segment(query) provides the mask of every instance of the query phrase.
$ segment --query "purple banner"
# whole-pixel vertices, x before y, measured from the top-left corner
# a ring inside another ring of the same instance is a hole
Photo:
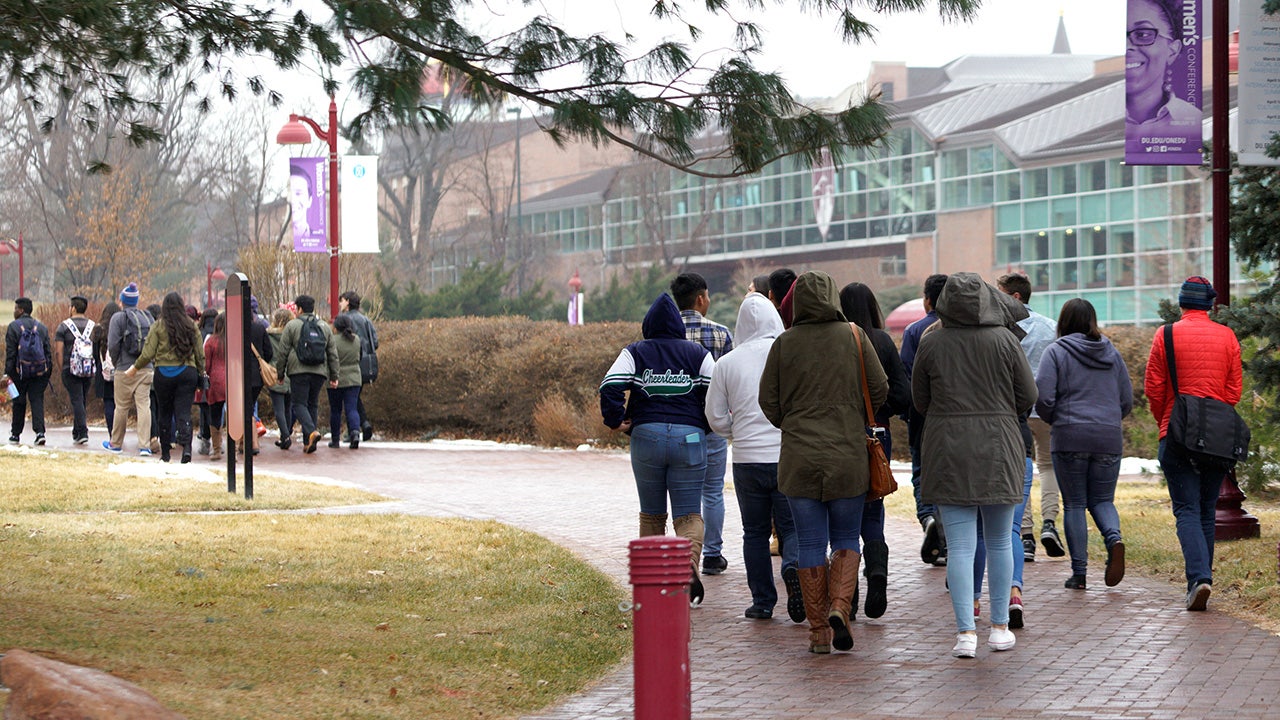
[[[1125,161],[1129,164],[1154,165],[1201,165],[1203,114],[1201,109],[1202,67],[1201,0],[1128,0],[1126,67],[1126,126]]]
[[[326,195],[326,173],[327,157],[312,158],[291,158],[288,198],[290,204],[295,252],[328,252],[326,227],[327,208]]]

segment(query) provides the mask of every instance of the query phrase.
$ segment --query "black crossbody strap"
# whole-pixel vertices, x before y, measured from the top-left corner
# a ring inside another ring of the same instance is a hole
[[[1172,322],[1164,326],[1164,343],[1166,358],[1170,380],[1175,396],[1178,394],[1178,386],[1175,357],[1174,353],[1173,330]]]

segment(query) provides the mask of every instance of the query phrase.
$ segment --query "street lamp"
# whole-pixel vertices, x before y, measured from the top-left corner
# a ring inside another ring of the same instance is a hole
[[[12,252],[16,253],[18,260],[18,270],[19,286],[18,297],[25,296],[24,259],[24,249],[22,236],[20,232],[18,239],[10,238],[6,238],[0,241],[0,256],[6,256]],[[0,289],[0,295],[2,295],[2,289]]]
[[[213,283],[216,281],[220,283],[226,280],[226,274],[220,268],[214,267],[207,260],[206,265],[207,293],[206,298],[206,307],[214,307],[213,292]]]
[[[311,133],[307,130],[308,125],[320,140],[328,144],[329,152],[329,166],[328,170],[329,190],[328,200],[329,204],[328,238],[330,262],[330,300],[331,320],[335,318],[338,312],[339,278],[339,251],[338,158],[337,141],[338,129],[336,101],[331,97],[328,115],[328,130],[322,129],[317,122],[308,117],[296,114],[290,114],[290,119],[278,132],[276,142],[281,145],[308,144],[312,142]]]
[[[523,266],[524,250],[523,246],[522,191],[521,139],[522,131],[520,124],[521,106],[507,109],[507,115],[515,114],[515,179],[517,199],[517,241],[516,256],[521,259],[517,275],[517,292],[523,292]]]

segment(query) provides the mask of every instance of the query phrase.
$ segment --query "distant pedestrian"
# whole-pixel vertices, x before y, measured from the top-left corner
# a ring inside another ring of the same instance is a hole
[[[1177,381],[1176,391],[1170,379],[1166,360],[1167,352],[1163,328],[1155,333],[1146,369],[1144,388],[1152,414],[1159,424],[1159,461],[1166,479],[1185,567],[1187,585],[1186,610],[1204,611],[1211,593],[1215,535],[1215,508],[1222,484],[1231,466],[1196,462],[1176,444],[1166,441],[1169,420],[1177,393],[1215,399],[1233,405],[1240,401],[1242,392],[1242,368],[1240,347],[1234,331],[1208,317],[1217,293],[1207,279],[1193,275],[1182,284],[1178,299],[1183,317],[1172,325]]]
[[[208,384],[203,394],[209,409],[211,448],[209,455],[209,461],[216,461],[224,458],[224,450],[226,419],[226,366],[227,362],[226,314],[221,312],[215,316],[212,332],[203,340],[203,350],[207,365]]]
[[[377,333],[372,321],[361,311],[362,298],[356,291],[346,291],[339,296],[340,314],[349,315],[355,333],[360,340],[361,354],[360,358],[361,380],[362,387],[376,382],[379,370],[377,352],[379,344]],[[363,440],[368,441],[373,437],[373,425],[368,416],[363,400],[363,388],[357,401],[360,425],[359,430]],[[354,431],[356,427],[348,429]]]
[[[1020,419],[1036,401],[1035,379],[1014,331],[1026,309],[972,272],[950,274],[936,306],[940,324],[922,335],[912,374],[913,402],[926,419],[921,448],[922,500],[938,506],[945,527],[948,546],[947,578],[957,629],[954,657],[976,657],[977,638],[974,614],[974,564],[981,518],[989,575],[991,625],[989,647],[998,651],[1013,649],[1016,639],[1009,627],[1009,604],[1013,575],[1012,525],[1015,507],[1022,501],[1026,450]]]
[[[318,401],[320,393],[326,386],[336,387],[339,373],[338,357],[332,339],[332,328],[314,314],[315,299],[308,295],[300,295],[294,300],[300,314],[287,324],[282,334],[281,355],[274,360],[279,373],[288,375],[291,389],[293,418],[301,425],[304,441],[304,453],[314,453],[321,437],[318,425]]]
[[[289,379],[286,374],[279,374],[279,383],[268,388],[269,395],[278,429],[279,438],[275,443],[281,450],[287,450],[291,446],[294,423],[292,415]],[[266,331],[267,337],[272,349],[272,358],[282,357],[282,334],[287,323],[295,317],[289,309],[282,307],[272,312],[271,325]]]
[[[770,530],[775,524],[781,539],[782,563],[781,571],[788,597],[787,610],[793,622],[804,622],[806,617],[798,567],[794,524],[787,498],[778,487],[778,463],[782,433],[764,416],[759,403],[760,381],[771,344],[783,331],[780,316],[764,295],[753,291],[742,302],[735,327],[739,342],[734,351],[716,362],[706,400],[706,416],[712,430],[734,444],[733,483],[743,524],[742,552],[752,603],[743,614],[750,619],[770,619],[778,598],[769,547]]]
[[[891,418],[906,411],[911,404],[910,382],[893,339],[885,332],[883,317],[874,292],[866,284],[855,282],[843,287],[839,296],[842,311],[851,324],[861,328],[869,338],[888,380],[888,394],[884,403],[875,412],[875,424],[884,430],[881,440],[886,456],[891,457],[893,439],[889,427]],[[861,528],[863,551],[864,575],[868,581],[864,612],[868,618],[880,618],[887,608],[887,581],[889,549],[884,535],[885,515],[883,498],[864,503]],[[856,614],[856,606],[850,612]]]
[[[74,295],[70,297],[71,316],[60,324],[55,332],[55,351],[59,353],[63,384],[68,393],[73,417],[72,439],[75,445],[85,445],[88,441],[86,409],[95,371],[92,336],[96,324],[85,316],[89,301],[83,295]]]
[[[45,444],[45,432],[44,397],[52,372],[52,349],[47,328],[32,316],[34,307],[30,298],[20,297],[15,300],[13,315],[15,319],[7,326],[5,342],[6,350],[5,373],[16,387],[18,394],[11,402],[12,417],[10,443],[17,444],[24,429],[27,408],[30,407],[32,428],[36,434],[35,443],[39,447]]]
[[[690,602],[695,605],[701,604],[705,592],[698,573],[705,527],[701,515],[703,481],[706,470],[708,424],[705,413],[706,392],[715,363],[707,349],[686,339],[684,324],[673,298],[664,293],[653,302],[642,323],[643,340],[625,346],[609,369],[599,388],[602,419],[607,427],[630,434],[631,463],[639,498],[639,536],[665,535],[669,499],[675,534],[691,542]]]
[[[106,427],[110,436],[113,430],[115,409],[114,378],[115,369],[108,351],[108,331],[112,317],[122,309],[115,301],[108,301],[104,307],[99,319],[92,332],[93,350],[95,359],[94,392],[102,400]]]
[[[139,369],[136,373],[126,376],[124,371],[132,365],[141,354],[143,346],[153,324],[152,317],[138,307],[140,293],[137,284],[131,282],[122,291],[119,298],[123,309],[111,318],[108,335],[108,350],[115,372],[115,416],[110,438],[102,444],[105,449],[116,454],[122,452],[124,438],[128,425],[128,413],[132,410],[136,412],[139,456],[152,457],[152,430],[151,391],[153,383],[153,370],[151,366]]]
[[[705,530],[703,550],[702,573],[706,575],[718,575],[726,569],[728,564],[722,553],[724,514],[724,482],[727,454],[727,444],[723,438],[713,432],[706,435],[707,466],[703,484],[702,515]],[[697,273],[685,273],[675,277],[670,286],[671,295],[680,311],[688,340],[698,343],[710,353],[713,360],[717,361],[733,349],[733,338],[728,328],[705,317],[710,307],[709,291],[705,279]]]
[[[158,408],[161,461],[169,462],[174,444],[181,449],[181,463],[190,463],[192,453],[191,407],[199,379],[205,372],[205,358],[198,330],[194,322],[186,313],[182,297],[177,292],[170,292],[163,299],[160,316],[148,335],[140,355],[124,374],[131,379],[139,370],[154,364],[154,385]]]
[[[1065,587],[1085,590],[1088,554],[1086,510],[1091,514],[1107,548],[1105,585],[1115,586],[1124,578],[1125,566],[1120,520],[1114,501],[1123,449],[1122,419],[1131,412],[1133,404],[1132,386],[1127,367],[1119,352],[1099,330],[1095,307],[1085,299],[1069,299],[1061,309],[1057,329],[1058,340],[1044,352],[1037,377],[1038,397],[1036,406],[1039,417],[1050,425],[1053,462],[1065,505],[1064,528],[1073,572]]]
[[[851,650],[853,643],[849,628],[860,563],[859,537],[863,507],[871,478],[864,431],[874,418],[866,417],[865,380],[871,408],[882,406],[888,394],[888,382],[870,340],[859,327],[851,327],[840,309],[835,282],[826,273],[807,271],[793,285],[794,325],[773,341],[761,379],[759,405],[769,421],[783,432],[778,471],[779,487],[787,497],[796,527],[799,569],[807,620],[810,624],[809,651],[829,654],[832,649]]]
[[[207,397],[207,390],[198,390],[195,397],[195,401],[199,409],[199,427],[198,431],[199,445],[196,452],[203,456],[208,456],[211,451],[211,437],[212,433],[209,404]],[[195,318],[201,334],[202,347],[205,340],[213,333],[218,311],[212,308],[207,308]]]
[[[330,435],[329,448],[340,448],[342,422],[345,417],[349,432],[347,438],[351,449],[357,449],[361,439],[360,420],[357,406],[361,390],[361,338],[356,334],[352,317],[348,314],[339,314],[334,321],[333,343],[337,354],[339,369],[337,382],[328,389],[328,398],[330,409]]]

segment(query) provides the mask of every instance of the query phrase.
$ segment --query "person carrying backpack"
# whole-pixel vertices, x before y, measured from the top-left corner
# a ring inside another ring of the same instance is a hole
[[[338,388],[339,362],[330,327],[314,314],[315,299],[308,295],[301,295],[294,299],[300,314],[285,326],[281,339],[281,351],[275,362],[279,375],[289,377],[292,399],[293,416],[302,429],[305,453],[314,453],[321,436],[317,426],[319,396],[326,383],[331,388]]]
[[[135,362],[140,355],[153,323],[152,316],[138,308],[139,292],[137,284],[130,282],[120,294],[121,311],[112,316],[108,330],[107,351],[114,367],[121,370],[114,375],[115,416],[113,420],[110,439],[103,442],[103,448],[112,453],[122,453],[124,437],[128,426],[129,410],[136,410],[139,456],[152,457],[152,418],[150,397],[155,370],[151,364],[126,377],[123,371]]]
[[[5,341],[6,350],[5,373],[15,385],[19,394],[12,401],[12,419],[10,444],[18,444],[24,428],[27,408],[30,405],[32,428],[36,434],[35,445],[45,445],[44,395],[51,373],[51,347],[47,328],[32,316],[33,304],[29,298],[20,297],[15,300],[14,321],[8,325]]]
[[[84,315],[88,306],[88,299],[80,295],[73,295],[70,299],[72,312],[70,317],[59,325],[54,335],[55,345],[61,356],[62,383],[69,396],[73,417],[73,440],[76,445],[85,445],[89,441],[86,417],[86,407],[96,366],[93,350],[92,334],[96,324]]]

